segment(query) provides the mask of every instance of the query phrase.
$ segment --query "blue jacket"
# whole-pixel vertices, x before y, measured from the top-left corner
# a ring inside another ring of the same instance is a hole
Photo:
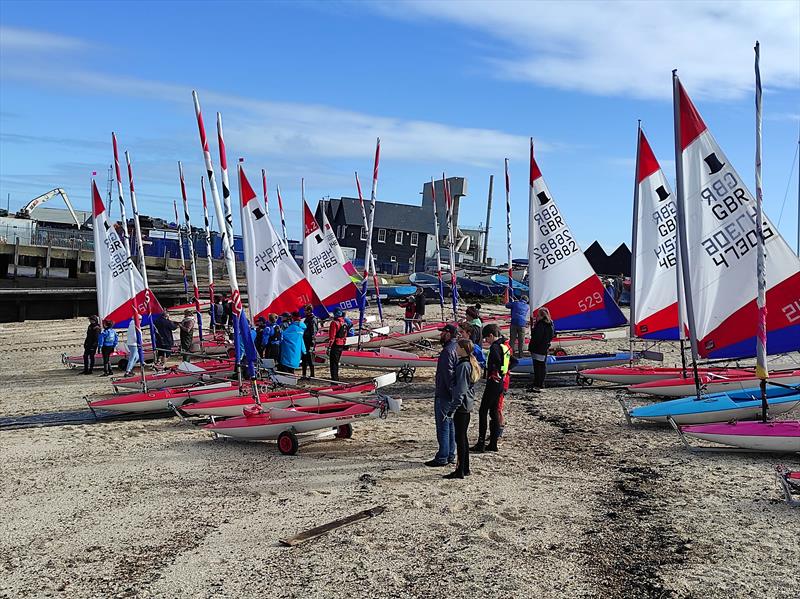
[[[108,328],[110,329],[105,329],[99,334],[98,339],[98,347],[115,347],[118,343],[118,333],[112,328]]]
[[[285,366],[292,368],[300,368],[301,358],[306,352],[303,336],[306,326],[302,321],[295,321],[290,324],[283,333],[280,349],[280,363]]]
[[[455,340],[452,340],[443,347],[438,359],[435,380],[435,393],[434,402],[439,402],[443,407],[449,404],[452,398],[452,394],[455,384],[455,369],[458,359],[456,350],[457,344]]]
[[[511,309],[511,324],[515,326],[527,326],[529,317],[530,309],[528,302],[518,301],[505,303],[505,307]]]

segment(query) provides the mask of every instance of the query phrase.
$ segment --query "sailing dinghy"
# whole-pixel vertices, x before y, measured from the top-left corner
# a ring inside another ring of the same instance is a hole
[[[191,385],[202,381],[217,380],[229,377],[235,373],[234,360],[209,360],[191,363],[183,362],[162,372],[147,374],[145,378],[148,389],[159,389]],[[115,391],[130,389],[139,389],[142,381],[139,375],[116,378],[111,381]]]
[[[758,386],[760,379],[753,370],[731,368],[713,372],[698,373],[698,377],[703,393],[709,393],[746,389]],[[630,392],[667,397],[681,397],[689,395],[695,391],[695,382],[693,378],[679,377],[635,384],[628,387]],[[769,378],[783,385],[800,385],[800,369],[782,372],[772,372]]]
[[[680,432],[684,435],[724,445],[755,451],[780,452],[800,452],[800,421],[742,422],[736,422],[711,424],[680,426]]]

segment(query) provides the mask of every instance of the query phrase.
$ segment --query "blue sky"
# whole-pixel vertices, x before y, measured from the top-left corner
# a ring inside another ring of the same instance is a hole
[[[670,71],[676,68],[714,135],[746,181],[753,181],[754,126],[752,44],[760,38],[764,86],[764,184],[766,209],[776,223],[791,180],[779,228],[793,245],[796,227],[796,173],[789,178],[800,126],[800,2],[723,3],[415,2],[30,2],[3,1],[0,15],[0,197],[3,207],[10,192],[12,210],[55,186],[66,188],[77,208],[88,208],[89,173],[97,170],[102,188],[111,155],[110,132],[116,131],[122,148],[131,151],[141,212],[169,218],[173,199],[179,199],[177,160],[184,161],[194,221],[200,222],[199,178],[203,169],[190,91],[199,90],[207,127],[212,133],[215,111],[222,111],[231,166],[242,155],[254,186],[261,168],[268,169],[272,199],[275,184],[281,184],[291,233],[300,231],[299,182],[305,176],[307,197],[313,205],[322,196],[354,195],[353,170],[358,170],[367,189],[376,135],[383,140],[378,198],[389,201],[418,203],[423,182],[446,171],[469,179],[469,195],[462,205],[462,224],[477,224],[484,219],[489,173],[497,176],[490,253],[504,261],[505,245],[502,180],[503,158],[510,158],[514,256],[524,256],[527,236],[527,137],[534,136],[540,166],[553,194],[584,247],[597,238],[609,251],[630,237],[636,122],[641,117],[655,152],[670,177],[673,166]]]

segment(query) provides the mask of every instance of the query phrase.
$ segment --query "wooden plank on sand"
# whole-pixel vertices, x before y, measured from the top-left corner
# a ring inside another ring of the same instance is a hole
[[[382,513],[386,510],[386,506],[377,506],[349,516],[307,530],[287,539],[280,539],[279,542],[286,546],[295,546],[307,541],[318,537],[332,530],[363,520],[376,516]]]

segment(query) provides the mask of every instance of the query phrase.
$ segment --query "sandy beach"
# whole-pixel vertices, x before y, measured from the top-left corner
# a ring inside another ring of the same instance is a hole
[[[626,425],[614,390],[598,384],[584,388],[564,384],[537,395],[526,392],[527,380],[516,378],[506,404],[507,425],[500,452],[472,457],[473,476],[460,482],[441,479],[446,470],[425,468],[436,447],[432,415],[433,371],[419,371],[414,383],[393,385],[389,393],[405,399],[401,416],[357,424],[353,438],[303,445],[296,457],[281,456],[274,443],[212,440],[208,433],[171,417],[0,431],[2,482],[0,489],[0,597],[231,597],[439,597],[758,598],[799,597],[800,511],[783,504],[772,473],[774,463],[800,467],[800,458],[716,453],[693,454],[685,450],[669,427]],[[81,354],[84,319],[0,325],[0,418],[85,408],[83,396],[108,392],[108,380],[62,367],[60,353]],[[279,539],[374,506],[386,506],[386,512],[293,548],[281,547]],[[625,347],[626,339],[571,348],[572,353]],[[365,373],[345,368],[344,375],[355,380]],[[478,413],[474,413],[469,437],[475,439]]]

